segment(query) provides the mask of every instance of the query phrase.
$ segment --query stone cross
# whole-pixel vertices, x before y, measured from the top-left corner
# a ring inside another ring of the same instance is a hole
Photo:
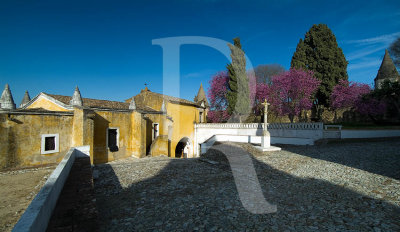
[[[267,119],[268,109],[268,105],[269,105],[271,104],[267,102],[267,100],[266,98],[262,104],[264,107],[264,125],[266,130],[267,126]]]
[[[265,99],[265,100],[262,104],[264,107],[264,124],[263,135],[261,139],[261,147],[257,147],[259,150],[264,151],[277,151],[281,150],[281,148],[273,146],[270,145],[271,140],[271,136],[268,130],[267,131],[268,122],[267,118],[268,112],[268,105],[270,105],[267,101],[267,99]]]

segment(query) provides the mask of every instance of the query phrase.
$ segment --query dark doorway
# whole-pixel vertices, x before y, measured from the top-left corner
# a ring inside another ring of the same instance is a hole
[[[181,139],[178,143],[175,150],[175,157],[178,158],[187,158],[187,151],[185,154],[185,148],[188,144],[189,140],[189,138],[185,137]]]

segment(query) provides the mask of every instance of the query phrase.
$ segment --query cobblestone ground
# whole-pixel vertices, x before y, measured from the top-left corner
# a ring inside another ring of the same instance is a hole
[[[164,157],[136,159],[133,158],[96,166],[94,171],[95,181],[95,191],[99,213],[100,229],[104,231],[246,231],[400,231],[400,148],[400,141],[386,141],[341,143],[312,146],[283,146],[283,150],[278,152],[262,153],[255,150],[251,145],[226,143],[216,145],[207,152],[202,159],[173,159]],[[277,212],[270,214],[251,214],[242,205],[229,164],[223,153],[249,154],[255,167],[259,182],[265,197],[269,202],[277,205]],[[211,160],[218,162],[205,162]]]

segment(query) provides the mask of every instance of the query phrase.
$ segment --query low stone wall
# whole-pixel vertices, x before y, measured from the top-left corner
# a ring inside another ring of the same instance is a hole
[[[203,143],[214,135],[237,135],[258,136],[262,136],[263,132],[263,128],[264,124],[260,123],[209,123],[205,124],[195,124],[196,134],[196,139],[198,144]],[[323,138],[323,123],[272,123],[268,125],[268,130],[272,137],[297,138],[304,138],[316,140]]]
[[[13,229],[13,231],[17,232],[22,231],[45,231],[54,209],[57,203],[58,198],[62,190],[70,172],[72,166],[75,160],[75,157],[87,156],[90,149],[87,145],[79,148],[71,148],[66,154],[62,160],[53,172],[40,191],[36,196],[19,220]]]
[[[361,138],[371,138],[390,137],[400,137],[400,130],[342,130],[341,133],[341,137],[342,139]]]

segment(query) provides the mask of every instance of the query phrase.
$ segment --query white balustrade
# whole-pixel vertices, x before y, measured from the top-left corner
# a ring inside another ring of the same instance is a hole
[[[195,124],[195,128],[203,128],[224,129],[222,128],[231,129],[261,129],[265,126],[264,125],[263,123],[202,123],[198,124]],[[302,130],[322,130],[323,128],[323,123],[272,123],[268,124],[268,129],[281,129]]]

